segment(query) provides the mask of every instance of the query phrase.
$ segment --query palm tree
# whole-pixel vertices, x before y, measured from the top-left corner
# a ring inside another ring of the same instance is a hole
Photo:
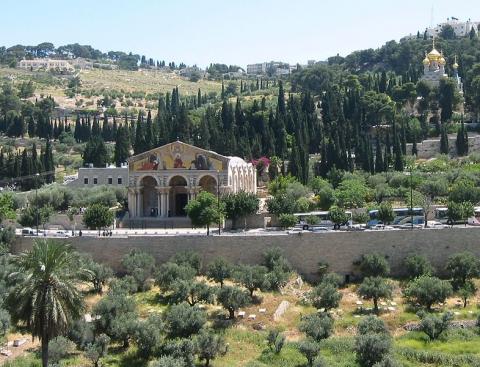
[[[14,257],[13,261],[16,266],[16,272],[10,275],[18,280],[17,285],[7,297],[7,303],[13,322],[23,322],[34,337],[38,337],[41,341],[42,367],[48,367],[48,349],[49,341],[59,335],[65,334],[72,322],[80,317],[83,310],[83,298],[79,290],[78,286],[82,279],[88,275],[88,271],[81,268],[78,258],[70,245],[60,243],[50,240],[37,240],[31,250]]]

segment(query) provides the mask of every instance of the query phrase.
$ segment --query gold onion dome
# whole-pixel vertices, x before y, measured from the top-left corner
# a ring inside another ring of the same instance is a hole
[[[446,64],[446,61],[443,55],[443,51],[441,54],[441,57],[439,59],[439,64],[444,65]]]
[[[430,61],[426,53],[425,54],[425,59],[423,60],[423,64],[425,65],[429,65],[430,63]]]
[[[453,67],[454,69],[458,69],[459,65],[457,62],[457,58],[455,55],[455,63],[454,61]]]
[[[427,56],[430,61],[439,61],[442,57],[441,53],[439,52],[434,48],[432,50]]]

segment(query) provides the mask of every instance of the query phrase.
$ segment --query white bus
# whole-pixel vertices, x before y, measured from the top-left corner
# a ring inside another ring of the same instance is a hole
[[[402,208],[393,208],[394,218],[390,225],[397,226],[411,225],[413,216],[413,225],[420,225],[424,224],[424,212],[423,208],[416,207],[412,208],[412,213],[410,208]],[[375,209],[368,212],[369,218],[370,218],[367,224],[367,227],[373,227],[379,224],[384,224],[378,219],[378,214],[379,210]]]
[[[454,224],[464,224],[464,221],[460,221],[452,222],[448,217],[448,208],[446,207],[437,207],[439,208],[435,208],[435,220],[443,224],[453,225]],[[474,216],[470,217],[467,219],[467,223],[470,225],[476,226],[480,226],[480,207],[475,207],[474,210]]]
[[[311,211],[313,212],[301,213],[293,213],[297,220],[296,228],[300,228],[304,230],[307,230],[319,227],[331,229],[338,229],[343,226],[351,227],[353,223],[352,215],[352,211],[345,211],[347,218],[348,218],[346,222],[340,225],[334,224],[330,219],[329,215],[329,211]]]

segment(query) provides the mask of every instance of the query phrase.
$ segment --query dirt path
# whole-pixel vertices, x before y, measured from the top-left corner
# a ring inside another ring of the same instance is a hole
[[[8,335],[8,345],[0,347],[0,349],[9,351],[12,353],[10,356],[6,356],[0,353],[0,366],[4,364],[8,360],[12,360],[18,357],[34,351],[34,350],[38,348],[39,344],[38,338],[32,342],[31,335],[13,334]],[[13,346],[13,341],[18,339],[22,339],[26,342],[20,346],[16,347]]]

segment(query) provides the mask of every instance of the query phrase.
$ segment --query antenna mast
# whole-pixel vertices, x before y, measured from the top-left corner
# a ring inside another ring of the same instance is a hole
[[[433,28],[434,24],[434,3],[432,3],[431,10],[430,25],[431,28]]]

